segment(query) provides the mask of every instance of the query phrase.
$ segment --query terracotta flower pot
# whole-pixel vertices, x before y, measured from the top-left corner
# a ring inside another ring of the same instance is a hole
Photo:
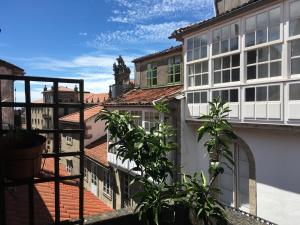
[[[41,168],[42,151],[45,149],[46,139],[44,136],[38,135],[34,135],[35,143],[32,147],[22,148],[17,148],[6,146],[0,152],[0,157],[1,163],[4,163],[4,176],[8,179],[21,179],[30,178],[39,175]]]

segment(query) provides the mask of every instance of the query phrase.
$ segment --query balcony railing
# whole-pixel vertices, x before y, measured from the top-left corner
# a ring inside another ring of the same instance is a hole
[[[84,128],[84,80],[51,78],[44,77],[20,76],[0,75],[0,81],[5,80],[10,80],[14,81],[18,80],[24,82],[25,88],[24,92],[25,96],[25,102],[10,102],[2,101],[1,94],[0,90],[0,135],[3,135],[9,131],[3,127],[2,114],[4,108],[14,108],[19,107],[25,108],[26,116],[26,129],[41,134],[50,134],[53,138],[53,153],[44,153],[42,158],[52,158],[54,161],[54,176],[48,177],[41,176],[37,178],[31,178],[19,180],[9,180],[4,177],[4,167],[5,161],[1,158],[0,160],[0,225],[8,225],[11,223],[7,219],[6,209],[7,207],[6,196],[5,192],[9,187],[28,186],[28,193],[27,197],[28,201],[28,224],[35,224],[35,217],[38,213],[35,206],[34,208],[35,197],[34,192],[35,188],[35,184],[54,182],[54,188],[55,196],[54,200],[55,214],[55,224],[61,224],[60,189],[60,185],[67,180],[74,180],[78,181],[79,194],[78,199],[79,208],[78,219],[69,221],[68,224],[84,224],[84,138],[85,131]],[[53,108],[53,129],[42,129],[36,130],[32,129],[31,109],[35,107],[42,108]],[[31,94],[31,82],[51,82],[53,85],[53,103],[32,103]],[[69,108],[67,107],[77,108],[80,113],[80,124],[79,129],[60,129],[59,124],[59,108]],[[58,87],[59,83],[64,83],[77,84],[79,88],[80,99],[79,103],[60,103],[58,99]],[[62,176],[59,172],[59,162],[61,157],[65,157],[68,156],[77,156],[80,160],[80,165],[79,174],[70,176]],[[77,133],[80,137],[79,151],[63,153],[59,151],[60,147],[60,135],[64,133]],[[1,81],[0,83],[0,89],[1,91]]]

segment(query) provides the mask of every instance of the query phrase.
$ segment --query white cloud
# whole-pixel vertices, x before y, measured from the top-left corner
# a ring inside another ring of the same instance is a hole
[[[168,22],[156,24],[152,24],[144,25],[140,24],[135,26],[133,29],[125,30],[119,30],[111,32],[101,33],[93,40],[88,42],[88,45],[97,49],[101,50],[103,47],[108,46],[117,45],[121,43],[133,44],[162,43],[168,41],[168,36],[176,29],[180,27],[185,26],[190,23],[186,21],[180,21],[178,22]]]
[[[79,35],[82,36],[87,36],[88,35],[87,32],[80,32]]]
[[[113,16],[109,18],[109,21],[124,23],[139,23],[144,21],[162,17],[168,18],[173,17],[177,18],[183,16],[188,13],[189,15],[199,19],[199,20],[212,15],[213,1],[211,0],[142,0],[138,1],[130,0],[111,0],[123,9],[121,10],[113,10]]]

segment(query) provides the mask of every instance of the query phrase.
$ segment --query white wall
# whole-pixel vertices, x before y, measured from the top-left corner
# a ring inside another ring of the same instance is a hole
[[[248,128],[237,128],[235,131],[239,137],[243,139],[248,145],[253,154],[255,160],[256,168],[257,196],[257,216],[261,217],[281,225],[292,225],[297,224],[300,220],[300,165],[299,161],[300,157],[300,134],[289,131],[263,130],[258,128],[254,129]],[[202,169],[207,172],[208,166],[208,161],[206,152],[202,144],[197,142],[196,129],[201,125],[194,125],[188,124],[182,117],[182,145],[181,160],[184,172],[191,174]]]
[[[295,221],[300,221],[300,179],[299,177],[300,165],[299,161],[300,157],[300,134],[296,133],[270,130],[248,129],[242,128],[244,129],[236,129],[237,134],[248,144],[254,156],[256,165],[257,197],[257,215],[276,223],[284,225],[295,224]]]
[[[95,141],[106,134],[105,127],[105,121],[99,120],[96,123],[95,121],[95,117],[97,116],[94,116],[86,121],[86,126],[91,128],[86,131],[88,135],[89,134],[92,134],[92,138],[84,140],[84,146],[86,146],[91,143]]]

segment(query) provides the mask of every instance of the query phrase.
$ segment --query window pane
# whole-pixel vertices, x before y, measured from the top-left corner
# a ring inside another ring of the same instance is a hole
[[[270,77],[281,76],[281,62],[274,62],[270,64]]]
[[[238,89],[232,89],[234,90],[230,90],[230,102],[238,102]]]
[[[214,44],[215,42],[219,42],[221,38],[221,30],[219,29],[217,29],[213,31],[213,40]]]
[[[251,64],[256,63],[256,50],[251,50],[253,51],[248,51],[247,54],[247,64]]]
[[[240,69],[233,69],[232,72],[232,82],[239,81],[240,81]]]
[[[258,62],[263,62],[268,60],[269,48],[267,47],[259,49],[258,50]]]
[[[258,78],[263,78],[268,77],[268,64],[262,64],[258,65]]]
[[[193,51],[188,51],[187,54],[187,61],[189,61],[193,60]]]
[[[221,93],[221,100],[224,102],[228,102],[229,98],[229,91],[227,90],[222,90]]]
[[[216,98],[220,97],[220,91],[213,91],[212,94],[212,99],[218,99]]]
[[[200,58],[200,48],[198,48],[194,50],[194,60],[196,60]]]
[[[253,46],[255,43],[255,32],[250,32],[252,33],[247,33],[246,36],[246,47]]]
[[[188,39],[187,44],[187,49],[189,50],[193,49],[193,38],[189,38],[191,39]]]
[[[188,83],[189,87],[194,86],[194,77],[189,77],[189,83],[188,81],[189,85]]]
[[[236,67],[240,66],[240,55],[238,54],[234,55],[232,55],[232,67]]]
[[[281,16],[280,8],[278,7],[279,8],[274,9],[269,12],[270,24],[271,25],[275,25],[280,24]]]
[[[153,77],[152,85],[157,85],[157,78],[155,77]]]
[[[197,74],[201,73],[201,63],[196,63],[195,66],[195,74]]]
[[[230,70],[227,70],[223,71],[223,83],[231,82],[230,81]]]
[[[239,49],[238,48],[238,37],[233,37],[235,38],[231,38],[230,41],[230,49],[231,51]]]
[[[221,72],[215,72],[214,75],[214,83],[216,83],[214,84],[221,83]]]
[[[231,27],[231,37],[234,37],[239,35],[239,24],[232,24]]]
[[[205,47],[201,47],[201,58],[206,58],[207,56],[207,46],[203,46]]]
[[[196,37],[194,37],[194,48],[199,48],[200,46],[200,37],[198,36]]]
[[[221,43],[221,53],[229,52],[228,51],[229,41],[227,40],[223,40]]]
[[[200,92],[194,92],[194,103],[198,104],[197,103],[199,104],[200,102]]]
[[[256,44],[259,44],[267,42],[267,29],[263,29],[265,30],[257,30],[256,35]]]
[[[300,83],[296,83],[298,84],[290,84],[289,87],[289,100],[300,100]]]
[[[262,29],[266,30],[265,28],[267,27],[268,23],[268,13],[266,12],[264,13],[258,14],[257,17],[257,26],[255,26],[259,29]]]
[[[290,36],[297,35],[299,35],[300,33],[300,18],[296,19],[292,21],[290,21],[289,28]]]
[[[246,31],[247,33],[255,30],[256,26],[255,16],[251,17],[246,20]]]
[[[180,82],[180,73],[176,73],[175,76],[175,81],[173,82]]]
[[[256,66],[250,66],[248,67],[247,68],[247,78],[248,80],[252,79],[256,79]]]
[[[300,54],[300,39],[296,40],[295,40],[291,42],[291,54],[292,58],[294,56],[299,56]]]
[[[221,58],[216,58],[218,59],[214,59],[214,70],[220,70],[221,68]]]
[[[208,85],[208,74],[202,74],[202,85]]]
[[[246,95],[245,93],[245,98],[246,102],[256,101],[255,100],[255,88],[246,88],[245,91]]]
[[[229,26],[226,26],[222,28],[222,40],[230,39],[229,38]]]
[[[280,59],[281,58],[282,46],[281,44],[277,44],[279,45],[274,45],[270,46],[270,60]]]
[[[300,58],[294,58],[296,59],[292,59],[291,62],[291,74],[300,74]]]
[[[269,86],[269,101],[279,101],[280,99],[280,86],[278,85],[274,86]]]
[[[219,54],[220,43],[218,41],[216,44],[215,42],[212,46],[212,54],[214,55]]]
[[[280,25],[274,25],[276,26],[269,27],[269,41],[271,41],[278,40],[280,37]]]
[[[208,72],[208,61],[206,61],[202,63],[202,72]]]
[[[207,92],[201,92],[201,103],[207,103]]]
[[[267,101],[267,87],[257,87],[256,90],[256,101]]]
[[[189,104],[193,103],[193,93],[187,93],[187,103]]]
[[[223,64],[222,68],[225,69],[230,67],[230,56],[226,56],[228,57],[223,57]]]
[[[190,75],[194,74],[194,65],[188,65],[188,75]]]
[[[207,45],[207,35],[203,35],[200,37],[201,41],[201,46]]]
[[[201,75],[197,75],[199,76],[195,76],[195,86],[200,86],[201,84]]]
[[[290,6],[290,19],[295,19],[300,17],[300,1],[295,1],[291,3]]]

